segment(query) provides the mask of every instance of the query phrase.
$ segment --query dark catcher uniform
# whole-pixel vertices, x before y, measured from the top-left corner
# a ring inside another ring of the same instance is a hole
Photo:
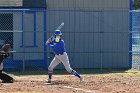
[[[13,83],[14,79],[6,73],[3,71],[3,60],[9,56],[9,53],[2,50],[1,52],[0,50],[0,78],[2,81],[2,83]]]

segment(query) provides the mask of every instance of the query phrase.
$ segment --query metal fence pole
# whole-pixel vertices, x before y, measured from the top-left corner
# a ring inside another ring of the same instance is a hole
[[[24,41],[25,37],[24,32],[25,34],[24,29],[24,17],[25,11],[22,11],[22,29],[23,39],[22,43],[23,41],[23,47],[22,45],[23,49],[24,52],[25,52],[25,46],[24,48],[25,39]],[[22,66],[23,64],[22,68],[22,72],[25,72],[25,53],[24,53],[23,54],[23,60],[22,58],[23,63]]]

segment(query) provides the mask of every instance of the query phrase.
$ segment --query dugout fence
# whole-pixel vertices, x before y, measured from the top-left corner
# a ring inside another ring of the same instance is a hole
[[[11,50],[17,51],[15,52],[10,54],[10,56],[8,59],[4,60],[4,65],[5,69],[9,69],[14,68],[12,70],[21,72],[30,71],[35,71],[39,69],[45,69],[47,68],[46,55],[47,54],[46,47],[44,42],[46,41],[46,13],[45,9],[39,9],[41,8],[35,9],[30,9],[26,8],[26,9],[15,8],[13,9],[0,9],[0,46],[1,46],[5,43],[10,43],[11,45]]]

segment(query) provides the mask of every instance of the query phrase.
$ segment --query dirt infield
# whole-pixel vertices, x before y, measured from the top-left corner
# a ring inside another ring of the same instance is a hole
[[[140,93],[140,75],[136,75],[136,73],[114,73],[116,74],[111,74],[87,75],[83,75],[84,79],[85,77],[85,82],[81,83],[79,83],[79,79],[75,77],[72,75],[54,75],[52,84],[50,84],[46,83],[47,77],[46,75],[37,75],[19,76],[15,76],[13,77],[17,80],[16,82],[12,84],[8,84],[0,83],[0,93]]]

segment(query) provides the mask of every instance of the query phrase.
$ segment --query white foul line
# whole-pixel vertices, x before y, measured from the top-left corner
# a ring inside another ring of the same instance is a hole
[[[102,93],[100,91],[96,90],[89,90],[80,88],[76,88],[69,86],[62,86],[65,88],[77,90],[89,93]]]

